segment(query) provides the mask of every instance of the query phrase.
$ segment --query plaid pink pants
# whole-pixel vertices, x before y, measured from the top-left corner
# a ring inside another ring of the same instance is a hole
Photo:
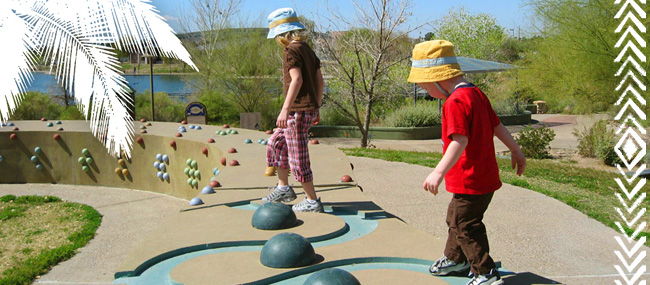
[[[287,123],[288,127],[284,129],[277,128],[269,140],[267,148],[267,166],[276,166],[280,168],[286,169],[290,167],[296,180],[300,182],[309,182],[313,180],[313,175],[310,166],[310,162],[308,148],[308,140],[309,142],[308,132],[313,122],[318,115],[318,110],[310,110],[306,111],[298,111],[290,113]]]

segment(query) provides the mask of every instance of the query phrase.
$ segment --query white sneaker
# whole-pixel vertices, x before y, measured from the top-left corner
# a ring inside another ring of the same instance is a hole
[[[315,212],[322,213],[323,211],[322,203],[321,202],[319,197],[314,203],[310,202],[306,199],[305,199],[299,203],[292,206],[293,211],[296,212]]]
[[[472,279],[466,284],[469,285],[490,285],[488,284],[496,285],[500,285],[504,284],[504,282],[501,278],[497,270],[496,269],[492,269],[489,274],[483,275],[474,275]]]
[[[261,199],[263,204],[271,202],[290,202],[296,199],[297,197],[292,187],[290,186],[285,190],[281,190],[277,186],[273,187],[269,187],[269,191],[272,191],[269,195]]]
[[[463,275],[471,267],[467,261],[457,264],[453,261],[449,259],[444,255],[432,264],[429,270],[430,274],[436,276],[459,275]]]

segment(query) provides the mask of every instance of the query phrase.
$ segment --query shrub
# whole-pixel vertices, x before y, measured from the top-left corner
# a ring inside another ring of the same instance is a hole
[[[59,118],[64,109],[64,107],[53,101],[50,95],[38,92],[26,92],[21,103],[13,112],[9,119],[14,120],[39,120],[44,117],[50,119]]]
[[[84,116],[83,115],[79,110],[78,108],[74,106],[70,106],[62,113],[59,119],[62,120],[85,120]]]
[[[155,112],[155,120],[165,122],[178,122],[184,120],[184,110],[185,104],[177,102],[171,99],[167,93],[161,92],[157,92],[154,94]],[[151,97],[149,92],[137,94],[135,100],[136,118],[145,118],[151,121]]]
[[[516,109],[514,100],[510,100],[506,99],[507,100],[500,100],[492,103],[493,110],[495,111],[497,115],[515,115],[516,113]],[[520,112],[523,107],[524,106],[520,106]]]
[[[531,126],[527,126],[524,130],[519,133],[516,139],[516,141],[519,145],[524,155],[529,158],[540,159],[549,158],[550,156],[548,151],[550,143],[555,137],[555,133],[553,130],[546,127],[542,127],[534,130]]]
[[[223,95],[216,92],[206,92],[198,96],[199,100],[198,101],[202,103],[206,106],[207,112],[207,122],[210,124],[220,125],[224,124],[228,124],[233,126],[239,122],[239,113],[234,105],[225,99]]]
[[[326,105],[320,108],[320,117],[321,119],[319,125],[343,126],[354,126],[355,124],[353,120],[346,116],[335,106],[330,105]]]
[[[414,105],[408,105],[401,108],[388,115],[386,119],[386,125],[393,127],[416,127],[437,126],[441,124],[441,115],[435,102],[425,102]]]
[[[608,127],[608,122],[603,120],[602,119],[589,128],[585,128],[581,131],[574,128],[573,135],[577,137],[578,143],[578,151],[581,156],[586,157],[596,157],[604,163],[611,166],[622,162],[614,150],[617,141],[617,137],[614,131]]]

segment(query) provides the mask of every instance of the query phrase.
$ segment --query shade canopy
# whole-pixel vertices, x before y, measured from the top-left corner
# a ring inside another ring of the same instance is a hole
[[[457,57],[458,62],[462,71],[467,74],[478,73],[493,72],[497,72],[504,71],[508,69],[518,68],[517,66],[491,61],[477,59],[464,57]]]

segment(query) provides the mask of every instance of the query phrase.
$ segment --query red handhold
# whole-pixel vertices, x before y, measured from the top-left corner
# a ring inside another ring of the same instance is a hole
[[[312,139],[311,142],[311,144],[319,144],[319,141],[316,139]]]
[[[55,134],[54,136],[53,134],[53,139],[57,141],[61,139],[61,136],[59,134]]]
[[[229,128],[231,127],[227,124],[225,124],[221,127],[225,128]]]
[[[47,119],[45,118],[41,118],[41,121],[47,121]]]
[[[343,177],[342,175],[341,182],[352,182],[352,178],[348,175],[344,175]]]
[[[178,133],[174,136],[178,137],[182,137],[182,134],[180,133]]]
[[[146,122],[146,119],[145,118],[141,118],[140,121],[141,122]]]
[[[19,131],[19,128],[18,127],[14,127],[13,130],[15,131]]]
[[[183,120],[181,123],[181,124],[186,125],[187,123],[187,121]]]
[[[208,151],[207,147],[203,147],[202,152],[204,155],[208,155]]]
[[[227,161],[225,157],[221,158],[221,164],[225,166],[227,163],[226,164]]]
[[[137,143],[139,144],[143,144],[144,142],[143,138],[142,137],[138,137],[136,140]]]
[[[219,187],[221,187],[221,185],[218,181],[214,180],[210,182],[210,186],[214,188]]]
[[[233,161],[230,161],[229,165],[232,166],[238,166],[239,164],[240,163],[236,160],[231,160]]]
[[[228,153],[237,153],[237,150],[234,148],[230,148],[228,151]]]
[[[215,140],[212,138],[210,138],[206,141],[209,143],[215,143]]]
[[[267,129],[266,134],[273,134],[273,131],[272,130],[268,130]]]
[[[175,149],[176,147],[176,142],[173,140],[171,140],[169,144],[170,144],[171,147]]]
[[[17,135],[12,133],[13,134],[10,134],[9,138],[12,140],[16,140],[17,139]]]

